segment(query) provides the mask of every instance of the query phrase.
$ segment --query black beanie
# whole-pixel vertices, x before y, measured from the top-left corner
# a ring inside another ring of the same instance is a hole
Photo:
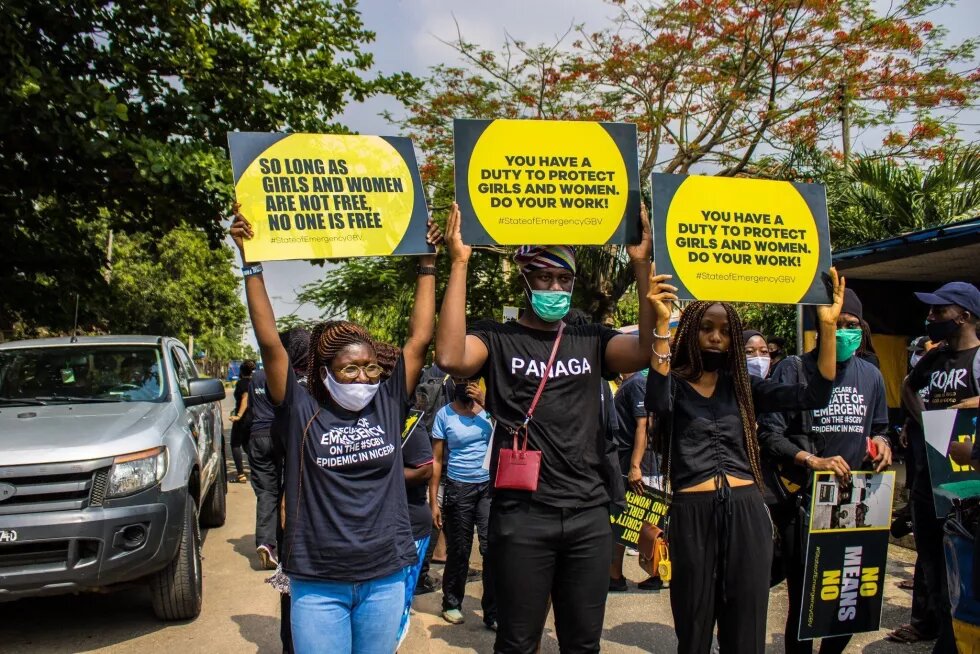
[[[755,336],[760,336],[765,340],[764,336],[758,331],[750,329],[742,331],[743,346],[747,344],[750,339]]]
[[[841,312],[853,315],[860,319],[863,319],[863,306],[860,300],[852,289],[848,288],[845,288],[843,303]]]

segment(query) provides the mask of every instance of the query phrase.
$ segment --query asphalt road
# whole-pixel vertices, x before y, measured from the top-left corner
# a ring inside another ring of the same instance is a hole
[[[206,532],[204,546],[204,608],[198,620],[182,623],[162,623],[153,616],[147,591],[137,588],[101,595],[71,596],[26,600],[0,605],[0,652],[57,654],[70,652],[153,653],[278,653],[278,596],[264,581],[269,573],[258,569],[254,549],[254,496],[249,484],[230,484],[227,524]],[[667,591],[647,593],[634,590],[609,596],[603,638],[604,653],[672,652],[676,649]],[[479,614],[480,581],[470,582],[463,608],[466,623],[452,627],[440,619],[441,599],[439,592],[417,597],[410,636],[400,651],[412,654],[492,651],[493,634],[483,627]],[[886,631],[908,620],[910,592],[897,588],[897,581],[911,578],[914,552],[892,546],[887,573],[883,631],[855,636],[848,651],[875,653],[917,654],[931,651],[932,642],[907,647],[882,640]],[[768,652],[782,652],[782,630],[786,601],[784,586],[775,588],[770,598]],[[559,652],[550,619],[541,650],[546,653]],[[627,577],[636,581],[644,578],[633,557],[627,557]],[[479,567],[479,554],[474,554],[473,567]],[[432,567],[438,576],[442,566]]]

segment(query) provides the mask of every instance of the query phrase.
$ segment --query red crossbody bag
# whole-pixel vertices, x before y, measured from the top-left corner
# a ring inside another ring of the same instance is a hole
[[[512,440],[512,448],[501,447],[498,454],[498,464],[495,479],[495,489],[536,491],[538,486],[542,455],[540,451],[528,450],[528,432],[527,427],[532,418],[553,366],[562,336],[565,325],[562,321],[559,326],[548,364],[522,425],[511,430]]]

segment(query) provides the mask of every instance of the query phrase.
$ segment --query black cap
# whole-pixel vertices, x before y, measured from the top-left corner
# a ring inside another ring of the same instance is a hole
[[[956,305],[965,309],[976,317],[980,317],[980,291],[972,284],[965,282],[951,282],[944,285],[933,293],[915,293],[916,297],[922,302],[931,306]]]
[[[849,288],[845,288],[842,308],[840,313],[847,313],[855,316],[860,319],[863,319],[863,306],[860,300],[854,291]]]

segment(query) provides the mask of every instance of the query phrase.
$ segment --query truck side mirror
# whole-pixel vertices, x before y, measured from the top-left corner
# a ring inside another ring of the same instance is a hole
[[[214,401],[219,401],[225,398],[226,392],[223,384],[220,380],[211,378],[205,379],[193,379],[188,382],[189,392],[183,399],[185,406],[195,406],[208,403]]]

